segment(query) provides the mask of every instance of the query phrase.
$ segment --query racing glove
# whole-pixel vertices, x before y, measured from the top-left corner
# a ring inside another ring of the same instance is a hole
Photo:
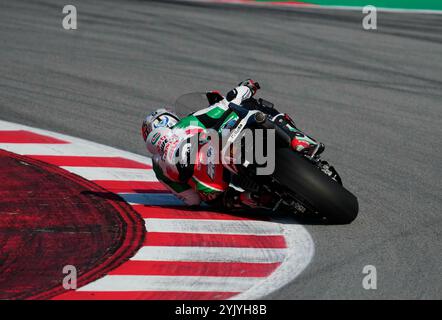
[[[258,89],[260,89],[259,83],[255,82],[250,79],[248,79],[238,84],[238,86],[227,93],[226,97],[227,101],[232,102],[236,104],[240,104],[245,100],[249,99],[250,98],[255,94]]]
[[[259,88],[260,90],[260,86],[259,83],[254,81],[255,80],[250,79],[246,79],[238,84],[238,86],[245,86],[249,88],[252,92],[252,96],[256,93]]]

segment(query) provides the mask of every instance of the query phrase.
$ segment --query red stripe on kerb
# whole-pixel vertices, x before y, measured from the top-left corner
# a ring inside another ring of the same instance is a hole
[[[148,232],[145,238],[144,245],[147,246],[187,246],[210,247],[230,247],[253,248],[286,248],[286,244],[283,236],[273,235],[265,235],[261,236],[257,235],[241,235],[219,234],[206,234],[184,233],[152,232]]]
[[[248,263],[226,262],[195,262],[163,261],[134,261],[130,260],[109,273],[111,275],[129,275],[181,276],[208,276],[231,277],[267,277],[282,263]]]
[[[267,221],[270,219],[267,217],[261,217],[256,214],[254,215],[245,215],[244,213],[236,215],[232,214],[223,213],[214,211],[201,211],[183,208],[184,207],[154,207],[142,205],[132,205],[133,209],[139,213],[142,217],[146,219],[151,218],[174,219],[193,219],[226,220],[256,220]]]
[[[56,300],[224,300],[240,293],[238,292],[203,292],[169,291],[125,291],[103,292],[70,291],[54,298]]]
[[[112,192],[117,193],[159,193],[170,192],[162,183],[158,182],[131,181],[124,181],[102,180],[94,180],[93,182],[102,187]]]
[[[29,131],[21,130],[8,130],[4,131],[0,131],[0,143],[33,143],[56,144],[65,144],[70,143],[65,141],[51,137],[34,133]]]
[[[151,169],[152,167],[146,164],[127,159],[120,157],[100,157],[78,156],[64,156],[42,155],[29,155],[29,157],[45,162],[53,164],[59,166],[70,166],[93,167],[108,167],[123,168],[146,169]]]

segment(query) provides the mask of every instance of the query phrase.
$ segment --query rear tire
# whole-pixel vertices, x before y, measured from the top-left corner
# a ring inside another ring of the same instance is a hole
[[[273,176],[278,182],[286,187],[303,201],[313,208],[322,216],[332,223],[347,224],[353,221],[357,216],[359,208],[357,199],[352,193],[323,173],[305,158],[288,148],[276,149],[276,164]]]

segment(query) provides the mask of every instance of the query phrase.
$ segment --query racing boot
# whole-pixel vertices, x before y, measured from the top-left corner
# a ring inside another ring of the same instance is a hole
[[[245,207],[254,208],[272,208],[274,200],[272,194],[268,193],[262,193],[259,195],[256,193],[248,191],[242,192],[236,190],[232,188],[230,188],[225,194],[223,198],[223,206],[228,209],[241,209]]]
[[[291,142],[291,146],[293,150],[311,157],[316,156],[320,154],[324,151],[325,147],[322,143],[318,143],[317,141],[303,133],[302,131],[298,129],[293,121],[288,114],[284,114],[280,113],[273,117],[272,120],[283,128],[285,128],[287,133],[291,136],[292,140]]]
[[[269,193],[265,193],[257,194],[252,192],[246,191],[247,192],[243,192],[239,195],[239,199],[242,204],[249,207],[254,208],[271,208],[272,206],[273,200],[273,196]]]

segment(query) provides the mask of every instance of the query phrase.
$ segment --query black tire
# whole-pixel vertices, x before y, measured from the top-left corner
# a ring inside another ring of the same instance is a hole
[[[312,207],[322,216],[332,223],[345,224],[352,222],[357,216],[359,208],[357,198],[350,192],[342,186],[327,176],[301,155],[287,148],[276,149],[276,164],[273,176],[278,182],[286,187],[295,194],[300,196],[301,200],[305,202]]]

